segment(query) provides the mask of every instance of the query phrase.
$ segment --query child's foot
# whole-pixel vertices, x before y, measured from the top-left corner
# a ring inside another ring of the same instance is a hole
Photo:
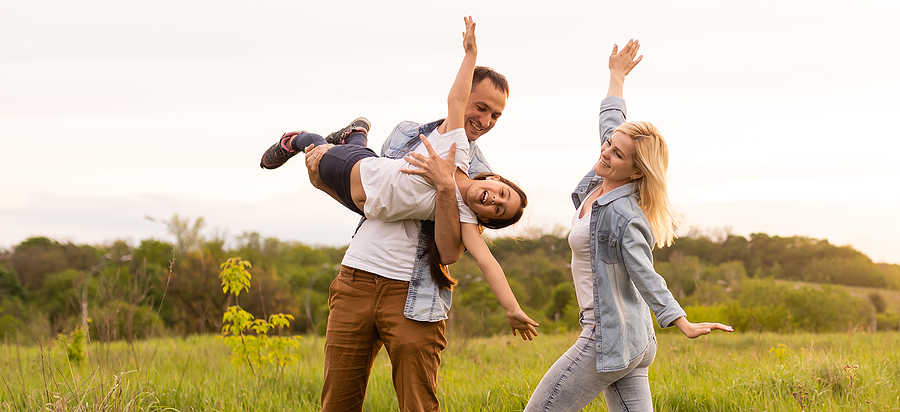
[[[273,145],[265,151],[261,159],[260,167],[266,169],[275,169],[279,167],[292,157],[300,152],[292,149],[290,145],[291,138],[300,132],[288,132],[281,137],[278,142]]]
[[[364,117],[359,117],[351,122],[349,125],[337,131],[331,133],[325,137],[326,143],[337,145],[344,144],[344,139],[349,135],[358,132],[367,133],[371,127],[369,120]]]

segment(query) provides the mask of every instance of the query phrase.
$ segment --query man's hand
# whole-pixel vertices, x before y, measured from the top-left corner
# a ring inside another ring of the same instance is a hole
[[[401,172],[409,174],[420,175],[438,191],[445,190],[455,190],[455,182],[453,177],[456,169],[455,164],[456,142],[451,145],[448,157],[444,159],[437,155],[430,143],[424,135],[419,135],[420,138],[428,153],[428,156],[412,152],[404,158],[411,164],[419,169],[401,169]]]
[[[328,192],[331,188],[321,180],[318,168],[322,155],[334,145],[328,144],[317,146],[311,144],[305,148],[305,160],[311,184],[318,189]]]

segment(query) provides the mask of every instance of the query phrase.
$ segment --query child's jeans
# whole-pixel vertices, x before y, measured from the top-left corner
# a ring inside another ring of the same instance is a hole
[[[367,147],[367,137],[365,133],[353,133],[346,137],[344,144],[334,146],[325,153],[319,163],[319,177],[334,190],[343,205],[359,215],[364,216],[363,212],[353,202],[351,191],[350,178],[354,165],[362,159],[370,157],[378,157],[376,153]],[[324,144],[325,140],[319,135],[307,132],[300,132],[295,139],[299,140],[300,148],[311,143],[318,145]]]

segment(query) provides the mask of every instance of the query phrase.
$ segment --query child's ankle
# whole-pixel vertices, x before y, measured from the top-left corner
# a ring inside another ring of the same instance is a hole
[[[294,133],[289,136],[285,135],[282,139],[282,147],[289,152],[303,152],[302,148],[299,149],[295,147],[293,143],[298,133]]]

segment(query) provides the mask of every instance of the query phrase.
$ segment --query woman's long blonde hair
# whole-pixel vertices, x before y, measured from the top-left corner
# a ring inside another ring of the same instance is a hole
[[[631,137],[634,143],[635,153],[633,157],[634,167],[642,173],[642,177],[634,180],[636,190],[639,196],[639,206],[645,214],[648,219],[658,247],[670,246],[676,236],[675,229],[683,224],[682,219],[674,209],[668,196],[667,183],[668,151],[665,140],[657,128],[649,122],[637,121],[622,123],[615,131],[621,132]]]

